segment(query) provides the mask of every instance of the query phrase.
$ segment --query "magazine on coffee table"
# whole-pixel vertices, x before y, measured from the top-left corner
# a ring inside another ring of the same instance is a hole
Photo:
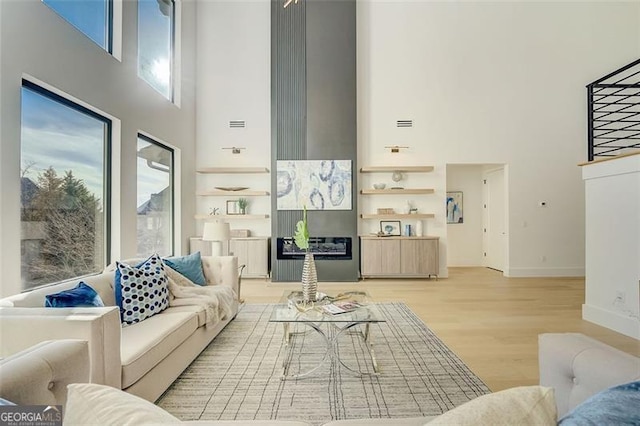
[[[337,301],[330,304],[324,305],[322,307],[323,311],[332,315],[340,314],[350,312],[355,310],[361,307],[361,304],[354,300],[348,300],[346,301]]]

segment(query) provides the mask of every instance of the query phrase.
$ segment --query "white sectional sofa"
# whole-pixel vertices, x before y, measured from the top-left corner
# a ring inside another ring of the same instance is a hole
[[[0,347],[0,356],[7,356],[28,348],[39,342],[54,339],[79,339],[88,341],[90,364],[90,382],[112,386],[151,401],[155,401],[180,374],[236,315],[238,308],[238,266],[236,257],[228,256],[208,257],[202,256],[202,265],[207,285],[219,285],[232,287],[236,294],[231,314],[214,324],[206,324],[204,308],[196,305],[170,307],[144,321],[122,328],[119,311],[116,305],[114,289],[114,267],[96,275],[81,279],[96,290],[106,307],[68,308],[44,308],[45,295],[76,287],[77,280],[26,292],[0,300],[0,333],[2,340]],[[127,264],[137,264],[139,259],[123,260]]]
[[[580,334],[542,334],[539,340],[539,361],[541,385],[553,387],[558,417],[562,416],[592,395],[612,386],[640,379],[640,359],[625,353]],[[71,362],[77,363],[77,371],[70,370],[60,354],[78,354],[79,343],[73,342],[49,342],[23,352],[0,362],[0,396],[21,404],[64,404],[65,395],[59,392],[66,383],[87,381],[87,359],[75,356]],[[249,425],[274,426],[311,426],[304,422],[270,420],[258,421],[193,421],[181,422],[154,405],[112,388],[96,389],[76,389],[71,391],[65,413],[65,424],[74,425],[98,424],[102,426],[125,424],[191,424],[217,426]],[[329,422],[325,426],[360,426],[383,425],[394,426],[427,425],[439,418],[423,418],[341,420]],[[504,422],[502,411],[494,412],[488,421],[481,422],[479,411],[471,423],[455,421],[443,424],[524,424]],[[51,371],[43,378],[41,373],[42,359],[47,359]],[[22,399],[27,395],[39,395],[40,400],[32,398]]]

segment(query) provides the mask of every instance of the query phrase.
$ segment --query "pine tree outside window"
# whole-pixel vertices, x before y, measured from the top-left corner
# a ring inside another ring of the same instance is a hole
[[[109,160],[108,156],[111,134],[111,121],[84,107],[25,80],[22,87],[21,134],[21,264],[22,286],[25,290],[43,285],[101,272],[108,260],[109,192],[108,174]]]

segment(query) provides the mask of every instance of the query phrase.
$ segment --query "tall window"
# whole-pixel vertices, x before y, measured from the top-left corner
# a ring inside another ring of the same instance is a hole
[[[112,0],[41,0],[63,18],[108,52],[112,53]]]
[[[175,7],[174,0],[138,0],[138,75],[168,99],[173,101],[173,58]]]
[[[137,147],[137,256],[147,256],[153,253],[157,253],[164,256],[173,254],[173,199],[173,150],[147,137],[139,135]]]
[[[109,214],[108,216],[109,184],[107,175],[111,132],[111,121],[85,108],[24,80],[22,89],[21,130],[21,258],[22,284],[24,289],[99,272],[103,269],[107,261]]]

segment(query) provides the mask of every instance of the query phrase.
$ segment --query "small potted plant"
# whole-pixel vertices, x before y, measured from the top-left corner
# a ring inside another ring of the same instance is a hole
[[[239,198],[238,201],[238,205],[240,213],[241,214],[243,215],[247,213],[248,201],[248,199],[244,198]]]

